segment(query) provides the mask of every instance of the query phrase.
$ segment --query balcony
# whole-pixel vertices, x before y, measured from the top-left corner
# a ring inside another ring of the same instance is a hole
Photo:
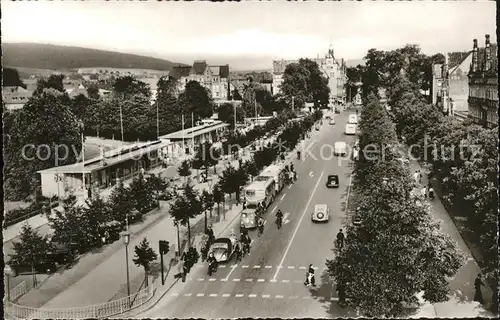
[[[497,108],[498,110],[499,103],[500,102],[489,99],[484,98],[472,97],[469,96],[467,101],[470,104],[481,106],[489,108]]]

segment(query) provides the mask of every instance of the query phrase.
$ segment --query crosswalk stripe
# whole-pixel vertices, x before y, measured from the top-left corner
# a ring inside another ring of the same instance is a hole
[[[210,278],[209,281],[212,282],[216,281],[216,278]]]
[[[248,282],[252,282],[254,280],[252,278],[248,278],[244,281]]]
[[[223,278],[225,279],[221,279],[222,282],[227,282],[227,279]]]
[[[188,293],[184,294],[185,297],[189,297],[192,296],[192,293]]]
[[[297,299],[300,297],[296,296],[291,296],[288,298],[293,299]]]
[[[288,266],[288,269],[294,269],[296,267],[294,266]]]
[[[245,295],[241,294],[235,294],[235,297],[242,297]]]
[[[272,266],[268,265],[266,265],[265,268],[272,268]]]
[[[276,295],[275,298],[283,298],[283,295]]]
[[[309,296],[304,296],[303,299],[311,299],[311,297]]]
[[[243,265],[242,268],[248,268],[250,266],[246,265]]]
[[[258,282],[265,282],[265,279],[258,279]]]
[[[202,297],[206,294],[202,293],[200,293],[196,295],[198,296],[196,297]]]
[[[198,278],[197,281],[204,281],[206,279],[202,278]]]
[[[230,297],[230,294],[222,294],[222,297]]]
[[[256,294],[249,294],[248,297],[252,298],[256,297]]]
[[[212,297],[216,297],[219,295],[217,294],[211,294],[208,296]]]
[[[266,294],[262,295],[262,298],[270,298],[270,295],[269,294]]]
[[[257,269],[261,267],[260,265],[257,265],[253,266],[253,268]]]
[[[181,294],[177,293],[173,293],[170,295],[174,296],[178,296]]]
[[[330,301],[339,301],[339,298],[337,297],[332,297],[331,296]]]
[[[304,266],[300,266],[299,269],[305,270],[307,268]]]
[[[282,283],[288,283],[291,281],[289,280],[282,280]]]
[[[270,282],[273,282],[271,283],[276,282],[278,281],[275,279],[271,279]]]
[[[226,268],[226,265],[219,265],[218,267],[222,268]]]
[[[234,281],[232,282],[238,282],[241,280],[237,278],[236,278],[232,280]]]

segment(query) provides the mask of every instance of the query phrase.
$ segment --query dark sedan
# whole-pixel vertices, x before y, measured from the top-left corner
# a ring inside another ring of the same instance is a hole
[[[339,186],[339,179],[338,175],[329,175],[327,178],[326,187],[329,188],[338,188]]]

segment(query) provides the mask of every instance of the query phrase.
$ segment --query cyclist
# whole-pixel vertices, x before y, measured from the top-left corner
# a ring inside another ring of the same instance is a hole
[[[264,229],[264,221],[260,215],[257,222],[258,230],[258,234],[259,238],[263,233]]]
[[[283,214],[281,210],[279,208],[276,214],[276,221],[278,229],[280,229],[282,225]]]

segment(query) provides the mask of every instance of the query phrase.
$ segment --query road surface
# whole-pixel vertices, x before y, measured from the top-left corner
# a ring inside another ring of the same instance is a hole
[[[345,216],[341,204],[345,202],[351,169],[349,160],[332,157],[333,146],[336,141],[346,141],[350,146],[354,144],[355,137],[343,135],[348,115],[348,111],[336,116],[336,125],[330,125],[325,120],[319,132],[313,131],[309,144],[313,143],[311,150],[312,156],[294,164],[298,174],[298,181],[290,187],[285,187],[266,213],[264,234],[259,238],[254,230],[249,234],[253,240],[251,253],[239,263],[232,261],[220,267],[216,274],[208,277],[206,264],[196,264],[184,283],[178,283],[154,306],[139,315],[140,317],[199,318],[268,317],[291,318],[346,316],[346,312],[338,306],[337,295],[330,280],[324,276],[326,258],[333,258],[332,246],[337,233],[341,227]],[[327,204],[331,211],[330,221],[324,225],[311,222],[311,215],[315,204]],[[316,268],[317,289],[311,289],[304,285],[306,269],[310,263]],[[327,189],[325,185],[327,174],[338,174],[340,179],[340,189]],[[283,228],[279,231],[274,222],[277,208],[281,209],[285,215]],[[228,234],[233,227],[239,235],[237,222],[228,229]]]

